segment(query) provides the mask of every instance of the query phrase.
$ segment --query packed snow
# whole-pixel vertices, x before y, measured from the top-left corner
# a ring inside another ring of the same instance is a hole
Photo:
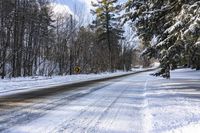
[[[125,71],[117,71],[113,73],[107,72],[102,73],[98,74],[81,74],[62,76],[58,76],[46,77],[42,76],[22,77],[8,79],[0,79],[0,96],[3,96],[11,94],[19,93],[27,91],[36,90],[38,89],[51,87],[63,85],[85,81],[98,79],[116,76],[122,75],[135,72],[158,68],[160,64],[157,62],[156,62],[152,64],[150,68],[143,68],[141,67],[137,68],[133,68],[132,71],[127,72]]]
[[[154,63],[151,68],[135,68],[128,72],[122,71],[118,71],[114,73],[107,72],[98,74],[79,74],[75,75],[59,76],[45,77],[41,76],[29,77],[21,77],[9,79],[0,79],[0,96],[3,96],[18,93],[24,92],[41,89],[44,88],[54,87],[56,86],[65,85],[73,83],[76,83],[84,81],[93,80],[98,79],[105,78],[122,75],[139,71],[144,71],[144,70],[157,68],[159,65],[159,63]]]
[[[120,75],[126,74],[131,72],[124,72],[120,71],[115,73],[110,73],[92,74],[81,74],[75,75],[59,76],[45,77],[41,76],[31,77],[22,77],[9,79],[5,79],[1,80],[0,78],[0,96],[4,95],[11,94],[24,91],[28,91],[42,88],[46,88],[56,86],[68,84],[77,82],[91,80],[96,79],[103,78]]]
[[[102,83],[92,87],[85,88],[85,89],[61,94],[56,96],[52,96],[45,100],[41,100],[42,102],[38,105],[34,105],[28,108],[22,109],[18,112],[15,112],[18,117],[25,117],[25,119],[30,121],[22,124],[18,124],[7,127],[6,133],[38,133],[43,132],[47,133],[68,132],[78,133],[83,132],[94,133],[98,132],[117,133],[196,133],[200,132],[200,71],[197,71],[189,69],[180,69],[173,71],[172,70],[171,79],[164,79],[160,77],[154,77],[149,75],[153,72],[148,72],[132,75],[128,77]],[[43,113],[38,119],[31,120],[32,117],[40,114]],[[61,105],[54,108],[49,107],[55,104]],[[12,116],[12,121],[17,121],[16,117]],[[75,96],[71,99],[69,98],[73,95]],[[2,119],[5,116],[1,116]],[[8,124],[10,121],[8,118]]]

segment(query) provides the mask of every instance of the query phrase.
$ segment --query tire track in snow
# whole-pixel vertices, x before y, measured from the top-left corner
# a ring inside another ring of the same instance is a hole
[[[106,86],[110,85],[110,82],[109,84],[98,86],[100,87],[93,87],[87,92],[82,93],[82,92],[77,93],[65,96],[64,97],[63,93],[61,98],[59,98],[60,95],[52,98],[54,99],[49,101],[43,102],[41,100],[46,100],[45,98],[39,100],[40,103],[34,103],[30,105],[22,107],[17,107],[12,110],[8,111],[4,111],[5,113],[2,112],[0,116],[1,116],[0,125],[0,132],[1,132],[9,128],[10,127],[12,127],[17,124],[18,125],[30,122],[31,121],[41,117],[45,115],[47,111],[57,108],[57,107],[69,104],[69,102],[77,99],[80,97],[90,94],[90,93],[98,90],[105,87]],[[38,102],[39,101],[37,99],[36,102]],[[90,106],[89,104],[88,106]]]
[[[142,113],[143,111],[143,115],[144,119],[143,117],[143,123],[144,133],[149,133],[151,131],[152,127],[152,118],[149,108],[149,102],[147,96],[147,92],[148,78],[145,82],[143,95],[142,95],[144,99],[143,103],[144,101],[144,107]]]
[[[90,131],[93,132],[98,132],[96,131],[97,129],[95,128],[99,127],[97,126],[101,124],[103,119],[106,115],[109,110],[111,110],[111,109],[116,102],[117,104],[117,102],[124,93],[126,90],[126,88],[124,88],[124,89],[114,100],[106,109],[106,110],[103,111],[103,112],[96,121],[94,127],[93,125],[94,128]],[[114,114],[115,119],[120,110],[121,109],[119,105],[118,108],[115,113],[113,111]],[[113,121],[111,121],[110,125],[112,125]]]
[[[88,110],[94,106],[98,105],[97,104],[97,103],[101,103],[101,101],[102,99],[100,98],[96,100],[87,106],[83,109],[80,109],[78,113],[75,115],[66,120],[59,125],[54,129],[48,133],[57,132],[63,132],[69,128],[73,130],[72,132],[78,128],[80,127],[76,127],[76,129],[74,129],[76,124],[78,123],[77,120],[78,118],[79,120],[81,116],[88,113]],[[88,116],[86,115],[83,119],[82,123],[81,121],[82,125],[86,122],[86,119],[88,119]],[[91,118],[90,121],[88,122],[89,124],[92,120]],[[94,113],[98,111],[96,110],[97,111],[93,110]],[[108,99],[103,99],[105,100],[106,100]],[[69,132],[68,130],[67,132]],[[66,124],[67,123],[69,124]]]
[[[60,125],[60,126],[56,128],[61,130],[55,130],[51,132],[55,132],[72,132],[70,133],[77,132],[87,132],[88,128],[92,125],[95,127],[99,124],[101,120],[106,114],[109,110],[117,101],[119,99],[126,89],[124,89],[119,92],[120,93],[116,93],[119,94],[111,97],[109,96],[105,97],[107,98],[101,97],[101,100],[100,100],[93,105],[92,105],[88,108],[87,108],[77,116],[70,120],[67,120]],[[104,105],[103,109],[95,108]],[[81,127],[80,127],[76,125],[81,125]],[[69,123],[66,125],[64,124]]]
[[[128,88],[127,86],[123,91],[113,102],[107,109],[106,112],[102,113],[102,115],[94,122],[88,126],[88,127],[85,132],[94,133],[98,132],[102,132],[101,130],[105,130],[103,132],[113,132],[109,130],[118,119],[117,118],[122,112],[122,110],[127,109],[123,108],[124,104],[127,104],[124,102],[121,103],[119,102],[120,100],[125,101],[125,99],[123,99],[123,97]]]

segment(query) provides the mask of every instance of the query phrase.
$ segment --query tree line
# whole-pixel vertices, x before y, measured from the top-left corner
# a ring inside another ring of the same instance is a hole
[[[68,13],[64,14],[54,14],[50,0],[1,0],[0,3],[0,74],[1,78],[9,77],[32,76],[36,76],[40,75],[44,76],[73,74],[74,67],[79,66],[81,69],[81,73],[96,73],[108,71],[113,72],[117,70],[130,70],[132,62],[133,49],[123,37],[123,28],[120,24],[115,15],[119,12],[119,8],[117,6],[116,1],[104,1],[92,5],[96,8],[92,11],[95,19],[92,23],[85,26],[76,18],[76,16]]]

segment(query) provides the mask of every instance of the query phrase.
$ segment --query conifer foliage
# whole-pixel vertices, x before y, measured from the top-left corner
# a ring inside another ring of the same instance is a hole
[[[138,0],[130,0],[125,4],[126,14],[124,15],[125,21],[131,20],[136,28],[138,34],[143,41],[148,45],[147,49],[142,53],[150,58],[154,57],[160,61],[161,65],[161,70],[155,75],[160,75],[169,78],[170,76],[170,70],[175,69],[179,66],[184,66],[191,67],[196,69],[200,69],[200,42],[199,44],[200,36],[200,1],[198,0]],[[151,41],[155,36],[157,40],[156,44],[150,44]]]
[[[117,0],[100,0],[96,3],[91,4],[94,6],[95,10],[92,10],[92,14],[95,15],[96,18],[94,22],[93,23],[94,28],[98,33],[98,38],[99,42],[102,42],[107,44],[107,46],[109,54],[109,63],[110,71],[112,71],[113,72],[116,68],[116,62],[114,61],[116,57],[116,52],[119,52],[119,42],[122,38],[123,40],[123,31],[121,25],[120,27],[120,22],[117,16],[120,10],[119,11],[120,7],[121,6],[117,5]]]

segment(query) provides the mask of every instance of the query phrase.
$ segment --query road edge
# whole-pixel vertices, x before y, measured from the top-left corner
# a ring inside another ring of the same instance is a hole
[[[57,84],[46,87],[40,87],[36,89],[22,89],[11,91],[6,94],[2,95],[0,95],[0,100],[6,98],[6,99],[10,97],[10,98],[22,95],[27,95],[32,93],[36,93],[41,91],[48,92],[52,92],[52,93],[56,91],[56,88],[61,88],[58,90],[64,89],[62,90],[65,91],[67,90],[64,90],[66,88],[68,88],[76,86],[78,87],[79,86],[84,86],[89,84],[93,84],[95,82],[100,82],[104,81],[109,80],[120,78],[132,75],[144,72],[152,71],[157,69],[159,68],[149,68],[149,69],[137,71],[124,74],[117,75],[94,79],[89,79],[81,81],[79,81],[71,83],[61,84]],[[46,95],[45,93],[44,95]]]

